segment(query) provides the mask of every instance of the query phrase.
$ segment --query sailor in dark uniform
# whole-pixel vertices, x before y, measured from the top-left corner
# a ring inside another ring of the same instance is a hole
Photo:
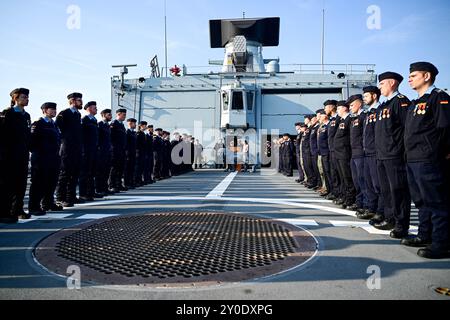
[[[104,196],[111,194],[108,187],[108,181],[111,168],[111,154],[112,150],[111,137],[111,132],[110,123],[112,119],[112,113],[111,109],[106,109],[101,112],[102,120],[98,124],[98,141],[97,164],[97,171],[95,180],[97,193]]]
[[[382,95],[388,99],[378,108],[377,121],[375,127],[377,161],[378,173],[385,204],[384,213],[385,219],[380,222],[372,221],[374,227],[383,230],[392,230],[391,235],[392,238],[402,238],[408,235],[410,220],[411,199],[408,187],[408,183],[406,171],[404,140],[404,129],[407,111],[410,104],[409,99],[398,92],[398,88],[403,79],[402,75],[392,72],[387,72],[379,75],[379,86]]]
[[[146,133],[146,139],[147,151],[146,164],[144,167],[144,180],[145,184],[152,184],[155,182],[153,174],[155,161],[154,160],[154,126],[149,124]]]
[[[61,146],[60,150],[61,162],[61,168],[56,193],[56,197],[58,204],[64,207],[73,207],[75,203],[81,203],[85,201],[76,198],[76,190],[80,174],[82,153],[82,136],[81,115],[79,111],[83,108],[82,94],[78,93],[73,93],[67,96],[69,101],[70,107],[60,112],[55,122],[61,133]]]
[[[352,151],[351,166],[352,176],[356,192],[356,201],[354,205],[348,209],[357,211],[357,213],[364,213],[367,208],[367,200],[365,183],[364,178],[364,159],[363,136],[363,131],[366,114],[363,110],[363,96],[359,94],[350,97],[347,102],[350,108],[351,112],[350,141]]]
[[[284,133],[286,134],[283,134],[283,140],[282,157],[284,165],[284,169],[283,174],[288,177],[292,177],[293,175],[294,156],[295,148],[293,143],[288,133]]]
[[[346,101],[339,101],[337,105],[340,119],[339,123],[337,123],[337,131],[334,138],[334,142],[335,156],[337,163],[342,185],[342,196],[341,201],[337,202],[338,205],[342,205],[344,209],[352,206],[355,202],[356,192],[353,182],[350,164],[352,152],[351,153],[350,136],[350,128],[352,119],[349,114],[349,108]]]
[[[314,186],[310,189],[317,190],[322,187],[322,183],[320,175],[318,160],[319,152],[317,141],[318,132],[319,128],[319,122],[316,114],[311,116],[310,137],[310,152],[313,177],[313,183],[311,184]]]
[[[366,188],[367,206],[366,211],[356,214],[358,218],[367,220],[376,217],[378,220],[384,218],[384,202],[379,181],[376,162],[375,127],[377,120],[377,111],[380,104],[379,101],[381,93],[378,87],[374,86],[370,86],[363,89],[364,94],[363,95],[364,102],[368,107],[366,118],[364,122],[363,142],[364,152],[364,179]]]
[[[0,223],[14,223],[21,219],[28,219],[32,216],[25,213],[23,209],[24,205],[24,199],[27,183],[29,157],[30,143],[30,130],[31,124],[30,115],[24,110],[29,102],[29,90],[24,88],[14,89],[10,94],[11,98],[11,107],[3,111],[0,117],[1,126],[0,139],[0,158],[1,164],[0,183],[2,187],[0,198]]]
[[[335,157],[334,138],[338,128],[337,124],[340,122],[340,118],[337,114],[337,100],[328,100],[324,102],[324,109],[329,119],[329,123],[327,127],[328,142],[328,146],[330,151],[330,184],[331,190],[330,194],[325,199],[330,200],[337,201],[341,196],[341,186],[336,158]]]
[[[161,170],[161,174],[163,179],[171,178],[170,177],[170,172],[171,154],[170,133],[171,132],[163,131],[162,138],[162,153]]]
[[[449,207],[448,188],[450,182],[444,180],[445,175],[444,171],[446,162],[450,157],[450,96],[442,90],[437,89],[434,85],[438,70],[433,64],[426,62],[411,63],[409,80],[410,86],[418,93],[419,97],[413,101],[407,112],[404,137],[405,141],[408,180],[412,198],[419,211],[419,231],[418,236],[402,240],[402,244],[415,247],[426,247],[418,251],[418,255],[425,258],[436,259],[450,257],[448,250]]]
[[[60,166],[60,158],[59,154],[61,139],[60,133],[53,120],[56,116],[57,103],[46,102],[41,106],[44,115],[37,121],[32,124],[31,131],[31,182],[29,196],[29,213],[36,216],[45,215],[47,211],[62,211],[63,207],[55,204],[54,199],[54,194],[57,184]]]
[[[155,180],[159,180],[158,181],[162,179],[162,171],[163,149],[163,141],[161,136],[162,136],[163,129],[161,128],[157,128],[154,135],[153,140],[153,148],[154,164],[153,173]]]
[[[82,120],[83,149],[82,152],[82,163],[80,177],[79,189],[80,199],[87,201],[94,201],[94,198],[98,198],[103,197],[95,192],[95,174],[97,166],[98,144],[98,136],[99,136],[97,120],[95,117],[97,113],[97,104],[94,100],[86,104],[84,108],[88,113]]]
[[[330,157],[330,153],[328,141],[328,131],[329,119],[324,109],[318,111],[320,118],[319,117],[320,126],[318,132],[318,143],[319,153],[321,160],[322,169],[324,176],[324,182],[325,190],[321,194],[322,197],[326,197],[330,194],[332,189],[331,184],[332,178],[331,180]]]
[[[144,168],[146,167],[147,151],[147,141],[146,134],[148,122],[142,120],[139,124],[137,133],[136,134],[136,160],[135,181],[136,187],[140,187],[144,185]]]
[[[116,112],[116,118],[111,124],[111,131],[112,153],[112,164],[109,181],[109,187],[111,192],[117,193],[121,191],[127,191],[128,189],[123,186],[122,181],[123,176],[125,167],[126,153],[126,146],[127,140],[126,129],[124,125],[124,122],[126,118],[127,110],[125,109],[118,109]]]
[[[301,151],[301,142],[303,134],[302,129],[301,130],[302,122],[301,124],[300,122],[295,124],[295,128],[298,134],[295,141],[295,148],[296,162],[298,170],[298,175],[299,175],[297,180],[294,180],[298,183],[301,183],[305,181],[305,176],[302,164]]]
[[[182,159],[181,155],[179,153],[179,149],[177,146],[179,145],[180,141],[181,138],[179,133],[175,132],[173,135],[173,140],[169,143],[171,143],[171,151],[172,149],[170,164],[171,162],[171,172],[172,176],[176,176],[180,174],[180,166]],[[216,167],[217,169],[218,165],[216,162]]]
[[[135,189],[136,186],[135,181],[136,159],[137,149],[137,141],[136,128],[137,120],[133,118],[127,119],[128,127],[126,133],[127,137],[126,152],[126,165],[125,169],[124,178],[125,187],[129,189]]]
[[[310,138],[311,134],[310,129],[310,124],[312,117],[311,115],[307,115],[303,118],[305,119],[305,124],[307,127],[304,131],[301,143],[302,149],[302,158],[306,176],[307,178],[307,183],[305,186],[311,189],[315,187],[317,183],[314,179],[314,172],[311,160],[311,147],[310,143],[311,139]]]

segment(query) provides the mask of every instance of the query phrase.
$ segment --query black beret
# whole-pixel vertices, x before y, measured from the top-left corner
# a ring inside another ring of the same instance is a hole
[[[305,124],[301,124],[300,127],[303,128],[307,128],[307,125]]]
[[[415,62],[417,63],[412,63],[410,66],[410,73],[417,71],[429,72],[434,76],[438,75],[439,73],[438,69],[432,64],[428,62]]]
[[[307,119],[311,120],[314,116],[309,115],[305,115],[304,118]]]
[[[127,109],[126,109],[120,108],[122,109],[118,109],[116,112],[116,114],[121,113],[127,113]]]
[[[368,87],[364,87],[363,90],[364,93],[373,93],[377,94],[378,98],[379,97],[381,96],[381,92],[379,88],[375,86],[366,86]]]
[[[338,108],[340,106],[344,106],[348,108],[349,107],[347,103],[347,101],[343,100],[339,101],[337,103]]]
[[[145,121],[142,121],[138,124],[141,126],[146,126],[149,124]]]
[[[164,131],[163,130],[163,135],[170,135],[170,132]]]
[[[133,118],[129,118],[128,120],[127,118],[127,122],[137,123],[137,120]]]
[[[290,136],[290,134],[289,133],[285,133],[284,132],[283,137],[286,136]]]
[[[154,125],[150,124],[149,126],[148,124],[148,128],[154,128]]]
[[[393,72],[386,72],[379,75],[379,82],[380,82],[387,79],[392,79],[396,80],[400,83],[402,82],[404,78],[400,74]]]
[[[325,110],[322,108],[317,110],[316,109],[316,113],[315,111],[316,115],[321,113],[323,113],[321,112]]]
[[[96,107],[97,103],[94,101],[90,101],[92,102],[88,102],[84,107],[84,111],[85,110],[91,106],[95,105]]]
[[[112,111],[111,109],[103,109],[105,110],[101,111],[101,115],[109,114],[113,112]]]
[[[294,124],[296,125],[294,126],[301,126],[303,124],[299,122],[298,122]]]
[[[57,104],[52,102],[47,102],[45,103],[41,106],[42,111],[43,110],[50,109],[55,109],[57,108]]]
[[[68,100],[73,99],[82,99],[82,94],[80,93],[74,92],[76,93],[72,93],[67,96],[67,98]]]
[[[325,110],[321,109],[323,110],[318,110],[318,112],[317,113],[321,115],[325,115],[326,114]]]
[[[361,100],[362,102],[363,98],[361,94],[356,94],[358,95],[354,95],[348,98],[350,99],[347,100],[347,104],[349,105],[355,101],[357,100]]]
[[[14,89],[10,94],[11,97],[13,97],[13,95],[18,94],[20,95],[21,94],[29,95],[30,90],[25,88],[16,88],[18,89]]]
[[[162,133],[163,129],[162,128],[158,128],[154,130],[157,131],[161,131]]]
[[[337,105],[337,101],[335,100],[328,100],[324,102],[324,106],[331,105],[337,106],[335,105]]]

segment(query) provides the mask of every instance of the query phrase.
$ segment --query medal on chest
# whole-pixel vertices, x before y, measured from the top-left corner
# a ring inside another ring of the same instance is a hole
[[[414,110],[414,116],[419,115],[425,115],[427,111],[427,104],[425,103],[420,103],[418,104],[417,104]]]

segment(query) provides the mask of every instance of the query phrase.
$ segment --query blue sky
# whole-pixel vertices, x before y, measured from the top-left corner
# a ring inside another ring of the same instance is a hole
[[[280,47],[266,48],[264,54],[265,58],[280,57],[282,64],[301,63],[320,63],[321,21],[321,9],[325,7],[327,16],[326,31],[325,63],[335,64],[346,63],[375,63],[377,73],[389,70],[396,71],[407,76],[410,63],[423,60],[432,62],[441,70],[437,82],[438,87],[450,89],[450,21],[448,17],[450,2],[446,0],[411,1],[361,0],[249,0],[245,1],[231,0],[224,1],[208,0],[167,0],[169,48],[169,65],[207,66],[209,59],[223,59],[223,50],[209,48],[208,20],[213,19],[241,17],[244,10],[247,17],[262,17],[277,16],[281,17]],[[0,36],[3,44],[0,55],[0,104],[5,107],[9,105],[9,92],[16,87],[26,87],[31,89],[29,112],[34,120],[40,116],[40,105],[47,101],[57,102],[60,110],[67,107],[66,97],[69,92],[78,91],[83,92],[85,101],[96,100],[102,109],[110,106],[110,77],[118,72],[110,67],[114,64],[136,63],[139,67],[130,70],[129,78],[150,75],[149,59],[157,53],[161,65],[164,65],[164,0],[107,1],[103,0],[17,0],[0,2]],[[366,23],[369,16],[366,9],[371,5],[377,5],[381,11],[381,30],[368,30]],[[80,7],[80,29],[71,30],[66,26],[69,15],[66,10],[71,4]],[[414,95],[406,81],[401,85],[402,92],[414,99]]]

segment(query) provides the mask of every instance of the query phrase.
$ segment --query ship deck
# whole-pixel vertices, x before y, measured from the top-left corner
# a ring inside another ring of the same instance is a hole
[[[439,287],[450,288],[450,260],[427,260],[416,256],[417,249],[401,246],[398,240],[391,239],[387,232],[380,232],[354,216],[352,212],[340,209],[315,193],[294,182],[294,178],[288,178],[266,170],[256,173],[229,174],[219,170],[200,170],[188,174],[161,181],[155,184],[71,208],[57,214],[50,213],[44,217],[11,225],[0,225],[0,299],[134,299],[213,300],[346,299],[450,299],[434,291]],[[43,239],[63,229],[74,228],[83,223],[110,217],[141,214],[167,210],[196,210],[212,212],[224,212],[283,221],[311,234],[317,242],[317,251],[304,263],[281,273],[263,278],[236,282],[224,281],[216,285],[166,288],[155,287],[147,288],[129,285],[98,285],[82,282],[80,290],[67,290],[67,279],[56,275],[43,268],[34,257],[34,249]],[[375,269],[380,271],[380,285],[376,289],[368,285]],[[417,231],[417,210],[413,209],[411,232]]]

